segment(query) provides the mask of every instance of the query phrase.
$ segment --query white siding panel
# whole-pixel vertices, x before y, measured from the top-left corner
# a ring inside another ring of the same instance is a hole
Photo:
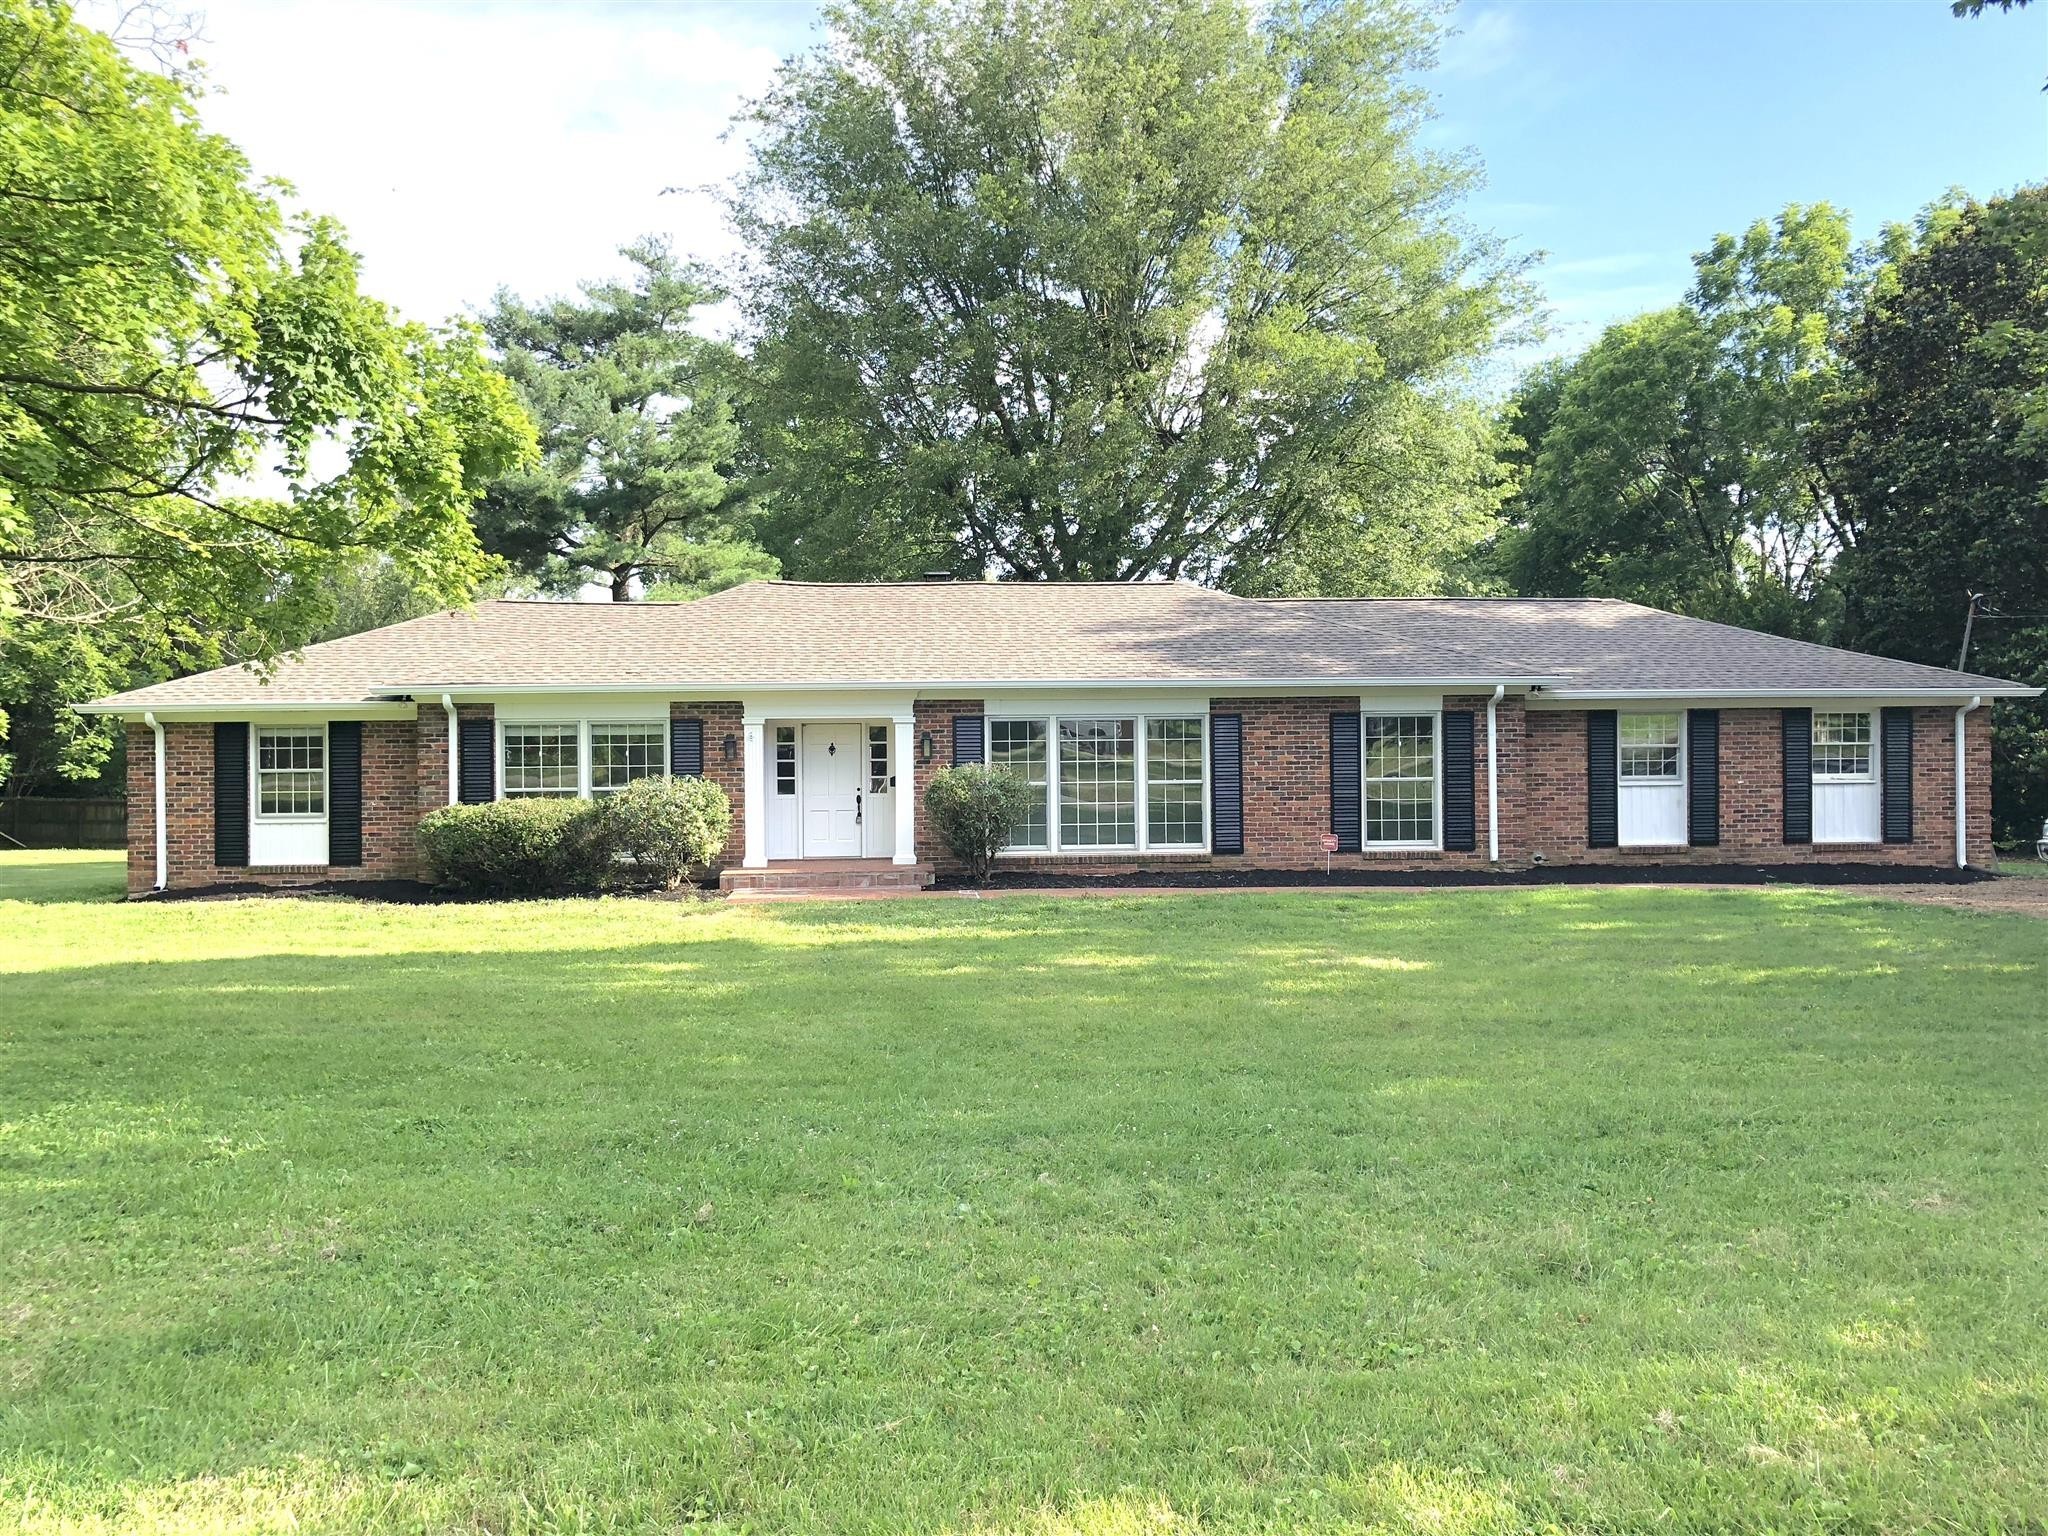
[[[1873,780],[1869,782],[1814,783],[1813,792],[1813,842],[1818,843],[1875,843],[1880,841],[1881,829],[1880,785]]]

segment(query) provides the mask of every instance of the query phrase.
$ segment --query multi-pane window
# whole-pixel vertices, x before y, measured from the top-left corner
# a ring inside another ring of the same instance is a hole
[[[1060,837],[1063,847],[1120,847],[1136,845],[1136,782],[1135,719],[1080,718],[1059,720],[1059,762]]]
[[[797,785],[796,729],[791,726],[777,726],[775,730],[775,793],[779,796],[795,796]]]
[[[603,793],[618,790],[635,780],[665,774],[667,765],[667,727],[659,724],[594,724],[590,725],[591,786],[594,793]]]
[[[887,795],[890,791],[889,754],[889,726],[869,726],[868,732],[869,784],[868,795]]]
[[[1369,715],[1364,718],[1365,838],[1366,844],[1427,845],[1435,843],[1436,758],[1435,715]]]
[[[1048,842],[1047,790],[1049,769],[1045,720],[994,720],[989,723],[989,766],[1015,775],[1033,790],[1030,807],[1012,827],[1009,847],[1019,849],[1045,849]]]
[[[1811,768],[1814,779],[1841,782],[1872,780],[1874,763],[1872,717],[1868,712],[1817,712],[1813,715]]]
[[[576,796],[579,792],[579,727],[575,724],[507,724],[503,726],[503,793],[508,797],[535,796]]]
[[[259,815],[267,817],[321,816],[325,809],[325,731],[319,728],[259,731],[257,745],[257,806]]]
[[[1624,780],[1675,780],[1681,776],[1682,713],[1622,714],[1618,721],[1619,777]]]
[[[1199,719],[1146,719],[1147,834],[1151,845],[1201,846],[1204,837],[1203,792],[1203,721]]]

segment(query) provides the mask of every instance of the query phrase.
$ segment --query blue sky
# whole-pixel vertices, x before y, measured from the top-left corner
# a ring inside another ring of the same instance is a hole
[[[1690,252],[1791,200],[1829,200],[1850,209],[1862,234],[1913,213],[1951,184],[1987,196],[2048,174],[2048,0],[2020,13],[1956,21],[1943,0],[1867,0],[1863,3],[1491,0],[1462,6],[1432,85],[1442,105],[1431,142],[1479,152],[1489,179],[1467,213],[1521,250],[1548,253],[1535,275],[1554,311],[1547,351],[1577,350],[1610,321],[1676,300],[1687,287]],[[207,0],[201,55],[218,91],[204,117],[242,145],[260,170],[290,178],[308,207],[340,216],[364,258],[366,285],[413,315],[432,320],[485,302],[500,282],[537,296],[617,269],[616,247],[645,232],[668,233],[680,249],[716,259],[731,248],[711,198],[663,189],[717,182],[738,165],[738,147],[720,135],[735,104],[765,84],[779,56],[814,37],[814,7],[799,0],[617,5],[471,0]]]

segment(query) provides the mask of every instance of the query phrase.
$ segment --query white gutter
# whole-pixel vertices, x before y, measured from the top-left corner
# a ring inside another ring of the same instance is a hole
[[[459,803],[458,727],[458,717],[456,708],[449,693],[442,692],[441,703],[446,715],[447,728],[448,784],[448,804],[452,806]]]
[[[1968,827],[1965,720],[1968,713],[1982,703],[1982,695],[1973,695],[1968,703],[1957,709],[1955,717],[1955,861],[1958,868],[1968,867],[1967,831]]]
[[[1902,704],[1959,701],[1967,696],[1979,703],[1983,697],[2033,698],[2042,694],[2043,688],[2017,684],[2002,684],[1990,687],[1901,689],[1897,688],[1833,687],[1796,689],[1720,688],[1595,689],[1545,688],[1535,703],[1554,702],[1726,700],[1802,704],[1821,698],[1864,701],[1884,701]]]
[[[1489,794],[1489,861],[1498,863],[1499,859],[1499,809],[1497,775],[1496,724],[1496,707],[1506,693],[1505,684],[1496,684],[1494,692],[1487,702],[1487,751]]]
[[[166,767],[166,748],[164,728],[152,712],[145,712],[143,718],[154,734],[154,763],[153,767],[155,880],[153,889],[161,893],[167,888],[168,860],[167,798],[165,781]]]
[[[370,695],[449,693],[464,700],[487,700],[531,694],[620,695],[657,695],[666,697],[723,698],[744,694],[910,691],[925,697],[973,697],[987,692],[1032,693],[1085,690],[1249,692],[1266,694],[1295,689],[1336,693],[1406,689],[1469,693],[1496,686],[1499,674],[1486,677],[1364,677],[1035,679],[1029,678],[938,679],[916,678],[790,682],[676,680],[640,683],[592,683],[496,684],[473,682],[414,684],[372,684]],[[1504,686],[1529,689],[1555,680],[1548,677],[1511,678]]]

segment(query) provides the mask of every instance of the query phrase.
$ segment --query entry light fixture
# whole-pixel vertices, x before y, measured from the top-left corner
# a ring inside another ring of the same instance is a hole
[[[921,734],[919,745],[920,759],[927,764],[934,760],[936,748],[934,736],[932,732],[928,730]]]
[[[721,747],[723,760],[727,765],[736,761],[738,743],[735,734],[727,733],[723,738]]]

